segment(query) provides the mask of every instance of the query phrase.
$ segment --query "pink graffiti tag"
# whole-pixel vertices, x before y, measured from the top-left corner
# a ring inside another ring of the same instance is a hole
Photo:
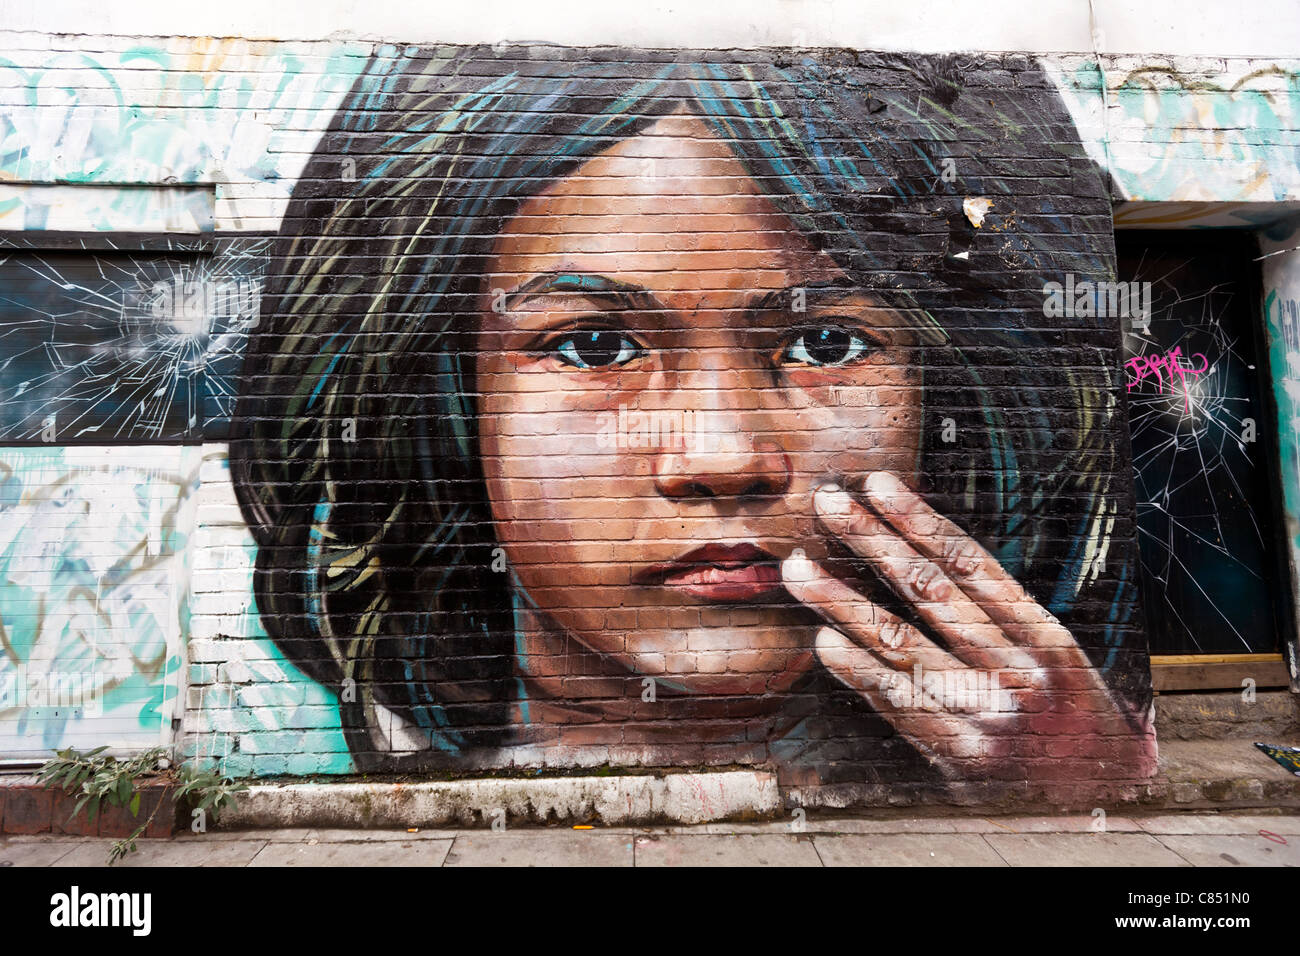
[[[1184,366],[1181,361],[1181,346],[1176,346],[1164,355],[1159,354],[1136,356],[1128,360],[1125,364],[1136,376],[1126,384],[1129,391],[1145,378],[1154,374],[1163,388],[1166,383],[1166,372],[1168,376],[1169,391],[1174,391],[1177,383],[1181,384],[1185,399],[1185,406],[1190,412],[1190,394],[1186,387],[1186,378],[1189,374],[1194,377],[1202,374],[1208,370],[1208,361],[1202,353],[1196,353],[1191,358],[1201,360],[1201,367]]]

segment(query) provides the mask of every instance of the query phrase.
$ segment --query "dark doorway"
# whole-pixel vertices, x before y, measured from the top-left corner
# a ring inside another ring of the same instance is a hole
[[[1255,244],[1248,235],[1216,230],[1197,232],[1117,232],[1118,279],[1151,283],[1150,316],[1124,320],[1126,391],[1134,467],[1143,599],[1151,652],[1159,655],[1276,653],[1293,617],[1286,582],[1280,481],[1274,441],[1275,425],[1262,330]]]

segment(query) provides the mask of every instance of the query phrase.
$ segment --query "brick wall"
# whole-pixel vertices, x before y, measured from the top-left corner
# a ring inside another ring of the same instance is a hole
[[[1050,81],[1025,57],[979,60],[834,54],[807,59],[738,53],[445,50],[376,57],[345,100],[298,181],[268,263],[261,324],[252,334],[230,446],[234,483],[259,549],[254,588],[267,634],[292,662],[339,695],[341,721],[354,763],[362,770],[611,765],[772,765],[790,785],[935,787],[993,777],[1015,786],[1148,773],[1152,750],[1142,643],[1133,626],[1131,503],[1112,380],[1119,319],[1045,317],[1043,283],[1110,279],[1109,200]]]

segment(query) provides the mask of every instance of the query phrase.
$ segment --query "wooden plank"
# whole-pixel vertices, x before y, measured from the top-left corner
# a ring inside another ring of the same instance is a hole
[[[1240,655],[1152,655],[1151,670],[1154,689],[1158,692],[1212,690],[1240,690],[1244,679],[1254,679],[1256,689],[1272,689],[1289,687],[1289,675],[1281,654],[1244,654]]]
[[[1280,653],[1251,653],[1247,654],[1189,654],[1167,655],[1151,655],[1151,665],[1197,664],[1202,663],[1219,663],[1280,662],[1284,659]]]

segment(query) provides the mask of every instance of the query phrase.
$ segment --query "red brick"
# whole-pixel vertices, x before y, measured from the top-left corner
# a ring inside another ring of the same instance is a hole
[[[7,790],[5,803],[4,832],[14,834],[36,834],[50,832],[55,796],[52,792],[33,787],[14,787]]]

